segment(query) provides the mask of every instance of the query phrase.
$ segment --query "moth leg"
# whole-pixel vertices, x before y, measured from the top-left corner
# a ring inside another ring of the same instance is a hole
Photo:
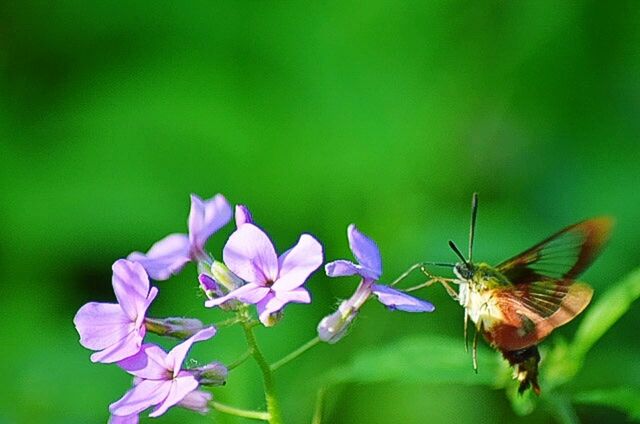
[[[480,326],[476,327],[476,331],[473,335],[473,355],[472,353],[473,361],[473,369],[476,373],[477,375],[478,371],[478,335],[482,329],[482,323],[480,323]]]
[[[453,300],[458,301],[458,294],[444,279],[439,281],[445,288],[447,292]]]
[[[469,315],[467,310],[465,307],[464,316],[464,336],[465,352],[468,352],[468,323]]]

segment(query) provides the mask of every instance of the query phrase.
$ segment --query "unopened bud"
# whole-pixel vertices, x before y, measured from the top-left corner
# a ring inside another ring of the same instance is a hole
[[[223,296],[224,294],[219,285],[211,276],[205,273],[201,273],[198,277],[200,283],[200,287],[208,299],[214,299]]]
[[[222,364],[218,362],[213,362],[207,365],[189,370],[193,372],[195,377],[201,385],[212,386],[220,386],[225,385],[228,373],[228,369]]]
[[[192,336],[205,327],[200,320],[191,318],[170,317],[170,318],[159,319],[147,317],[145,320],[145,326],[148,331],[162,336],[166,336],[181,339],[186,339]]]
[[[213,398],[212,394],[202,391],[196,390],[187,394],[178,404],[181,407],[205,414],[210,411],[208,405]]]
[[[358,314],[358,310],[350,306],[350,301],[344,301],[334,313],[323,318],[318,325],[317,329],[320,340],[332,344],[338,342],[346,333],[352,322]]]
[[[211,273],[211,277],[218,283],[222,285],[229,291],[231,291],[245,284],[245,282],[228,269],[224,263],[218,261],[214,261],[210,268]]]

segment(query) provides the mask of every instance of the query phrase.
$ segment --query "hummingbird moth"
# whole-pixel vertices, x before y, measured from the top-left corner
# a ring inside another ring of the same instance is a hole
[[[473,341],[473,366],[477,373],[477,349],[478,333],[482,335],[489,344],[500,352],[514,369],[514,376],[519,382],[518,392],[522,393],[530,387],[539,396],[538,367],[540,356],[537,345],[556,328],[569,322],[584,310],[592,298],[593,288],[575,280],[593,261],[602,249],[609,236],[613,221],[607,217],[589,219],[567,227],[525,251],[495,266],[473,262],[473,247],[478,203],[477,194],[473,194],[468,259],[464,256],[453,241],[449,241],[450,247],[461,260],[452,267],[457,278],[448,281],[458,285],[457,292],[444,283],[448,291],[464,308],[464,328],[465,346],[467,346],[467,327],[470,319],[476,329]]]

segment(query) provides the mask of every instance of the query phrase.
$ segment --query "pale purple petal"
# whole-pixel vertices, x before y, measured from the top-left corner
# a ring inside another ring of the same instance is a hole
[[[223,195],[219,194],[210,199],[204,201],[198,196],[192,193],[191,198],[191,207],[188,221],[189,233],[189,238],[192,249],[197,251],[201,251],[211,235],[228,223],[232,216],[232,211],[231,207]]]
[[[133,415],[123,416],[111,415],[109,419],[108,424],[138,424],[139,422],[139,418],[138,414],[131,414]]]
[[[426,301],[416,298],[405,293],[394,289],[390,287],[382,285],[372,284],[372,292],[377,296],[378,300],[392,310],[399,310],[409,312],[431,312],[435,310],[435,306]]]
[[[109,410],[113,415],[126,416],[139,413],[150,407],[158,404],[165,400],[169,394],[172,384],[172,380],[143,380],[132,388],[120,399],[110,405]]]
[[[307,234],[303,234],[296,245],[279,257],[279,275],[277,280],[272,287],[275,291],[286,290],[292,290],[300,286],[304,283],[311,273],[315,271],[323,262],[323,253],[321,244],[313,237]]]
[[[375,242],[360,232],[354,224],[350,224],[347,231],[350,248],[361,266],[369,270],[375,275],[374,279],[378,279],[382,273],[382,269],[381,256],[378,248]]]
[[[285,304],[290,302],[297,303],[311,303],[310,293],[303,287],[299,287],[289,291],[276,291],[275,295],[277,299],[285,303]]]
[[[171,382],[171,386],[167,396],[154,410],[149,416],[152,417],[157,417],[165,413],[170,407],[175,405],[181,401],[190,393],[197,389],[198,383],[192,375],[188,374],[175,378]]]
[[[135,329],[131,332],[123,339],[99,352],[92,354],[90,358],[92,362],[113,363],[125,359],[138,353],[141,347],[146,329],[143,327],[139,329]]]
[[[165,361],[166,368],[173,371],[174,377],[177,376],[181,369],[184,360],[189,350],[194,343],[210,339],[216,334],[216,327],[209,327],[199,331],[188,339],[173,348],[167,355]]]
[[[355,275],[359,275],[364,278],[370,280],[375,280],[380,277],[375,273],[367,269],[346,260],[336,260],[325,265],[325,272],[327,276],[331,277],[335,277]]]
[[[166,366],[166,360],[167,354],[158,346],[151,344],[144,344],[138,353],[117,363],[117,365],[129,373],[139,378],[157,380],[165,380],[170,379],[172,375]]]
[[[278,275],[278,259],[274,247],[267,235],[260,229],[254,225],[248,223],[242,225],[231,235],[224,248],[223,253],[224,262],[229,269],[239,277],[246,281],[264,285],[268,282],[274,282]]]
[[[253,223],[252,215],[249,210],[245,205],[236,205],[235,210],[235,217],[236,227],[240,227],[242,225],[246,223]]]
[[[178,406],[198,412],[205,414],[209,411],[209,403],[213,398],[212,393],[196,390],[189,393],[179,402]]]
[[[149,251],[145,254],[138,252],[134,252],[129,255],[127,259],[141,264],[152,279],[157,280],[165,280],[176,274],[183,268],[185,264],[191,261],[189,240],[187,234],[171,234],[154,244]]]
[[[204,303],[206,307],[212,307],[220,305],[232,299],[237,299],[246,304],[256,304],[265,297],[270,290],[269,288],[252,283],[248,283],[220,298],[208,300]]]
[[[118,304],[92,302],[84,305],[80,308],[74,318],[74,323],[80,336],[80,343],[86,348],[94,350],[101,350],[119,342],[135,329],[135,325]]]
[[[130,319],[135,322],[141,313],[143,316],[146,309],[146,299],[149,292],[149,282],[148,277],[143,267],[138,263],[120,259],[113,264],[112,268],[113,272],[112,283],[115,294],[121,307]]]

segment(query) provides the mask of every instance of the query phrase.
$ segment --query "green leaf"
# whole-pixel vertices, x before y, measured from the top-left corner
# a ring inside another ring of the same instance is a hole
[[[640,388],[624,387],[596,390],[575,394],[573,398],[576,403],[608,406],[626,412],[630,418],[636,421],[640,421]]]
[[[495,386],[502,376],[505,366],[498,356],[485,348],[479,347],[478,352],[479,370],[477,374],[473,372],[471,352],[466,353],[461,339],[441,336],[421,336],[409,336],[389,345],[365,350],[356,355],[349,364],[332,370],[329,375],[329,382],[334,384],[349,382],[364,383],[393,382],[431,384],[455,384]]]
[[[621,281],[617,283],[611,288],[592,306],[588,310],[577,332],[571,347],[571,355],[577,360],[581,362],[585,355],[589,350],[606,332],[610,328],[614,325],[621,316],[625,314],[632,304],[640,295],[640,269],[637,269]]]

